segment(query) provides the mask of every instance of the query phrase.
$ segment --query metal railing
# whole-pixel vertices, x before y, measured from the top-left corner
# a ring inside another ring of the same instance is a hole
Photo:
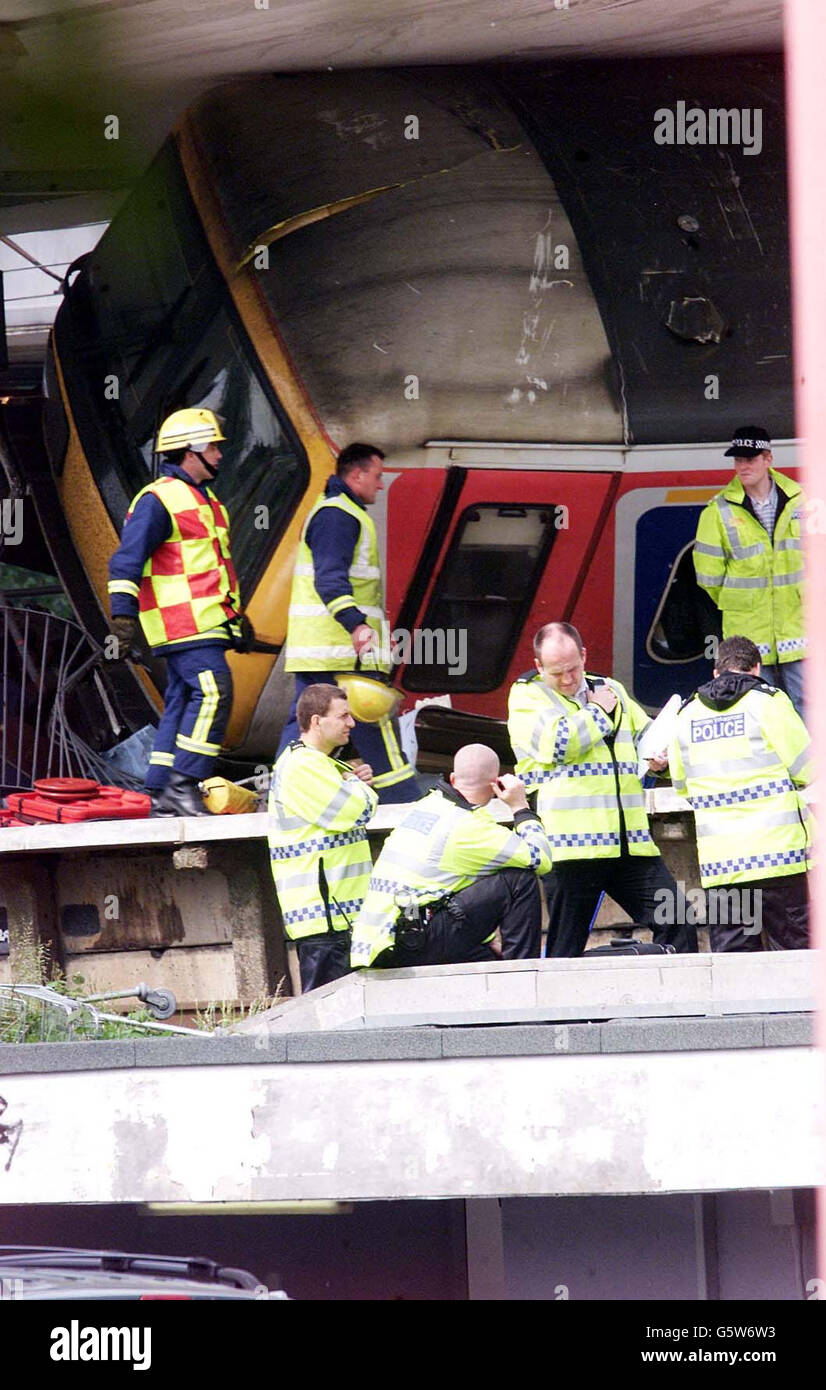
[[[144,983],[129,989],[84,998],[67,995],[46,985],[19,984],[0,984],[0,1041],[18,1043],[27,1041],[52,1042],[68,1042],[80,1038],[94,1038],[100,1035],[106,1023],[116,1025],[118,1029],[202,1037],[216,1036],[213,1031],[180,1027],[162,1021],[177,1011],[177,1003],[171,991],[160,988],[151,991]],[[96,1004],[107,999],[130,997],[142,1002],[155,1020],[138,1020],[124,1015],[101,1011]]]
[[[6,787],[28,788],[40,777],[80,777],[137,788],[139,781],[122,772],[115,772],[102,754],[127,731],[119,719],[114,698],[107,685],[102,651],[76,623],[48,612],[5,605],[0,606],[0,720],[0,782]]]

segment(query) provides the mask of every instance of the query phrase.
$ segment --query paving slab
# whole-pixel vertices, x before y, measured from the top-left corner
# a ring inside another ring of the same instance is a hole
[[[732,1012],[749,1010],[749,1000],[762,999],[764,1011],[773,1013],[805,1011],[815,1008],[815,975],[818,957],[813,951],[761,951],[747,954],[718,953],[713,956],[711,1007],[709,1011]]]
[[[443,1029],[442,1034],[442,1057],[509,1056],[532,1056],[600,1053],[601,1025],[581,1024],[482,1026]]]
[[[368,1029],[335,1033],[293,1035],[286,1039],[287,1062],[323,1062],[401,1060],[418,1060],[438,1058],[442,1055],[441,1029],[433,1028],[413,1028],[404,1030],[394,1029]]]
[[[764,1047],[763,1021],[761,1017],[740,1018],[736,1017],[644,1019],[605,1022],[600,1029],[602,1053],[619,1053],[656,1051],[713,1050]]]
[[[52,1043],[0,1044],[0,1076],[56,1072],[98,1070],[102,1068],[132,1068],[135,1064],[135,1042],[129,1039],[113,1039]]]

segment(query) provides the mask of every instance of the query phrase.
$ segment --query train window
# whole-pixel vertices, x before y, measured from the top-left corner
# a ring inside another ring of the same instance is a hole
[[[183,406],[207,406],[223,416],[227,438],[215,491],[230,513],[232,553],[246,603],[306,483],[307,465],[299,440],[292,434],[235,313],[207,246],[172,146],[168,145],[91,256],[87,275],[96,349],[97,402],[111,449],[87,451],[112,517],[119,526],[124,510],[104,476],[107,465],[116,467],[127,499],[152,480],[154,439],[160,421]]]
[[[527,615],[556,534],[554,506],[546,504],[507,505],[477,504],[465,510],[457,523],[452,542],[422,621],[417,645],[414,633],[409,662],[404,672],[403,687],[412,691],[485,692],[496,688],[501,683]]]
[[[186,405],[207,407],[222,417],[227,438],[221,446],[223,456],[214,489],[230,514],[232,551],[242,590],[242,598],[246,601],[262,561],[266,558],[292,509],[291,504],[304,481],[299,452],[287,434],[249,358],[228,313],[222,308],[177,366],[174,383],[166,386],[164,413]],[[148,470],[151,465],[154,436],[153,427],[137,441]]]
[[[693,542],[681,548],[674,561],[646,639],[646,651],[656,661],[663,663],[686,663],[708,657],[709,637],[721,635],[720,613],[707,593],[697,585],[692,557]]]

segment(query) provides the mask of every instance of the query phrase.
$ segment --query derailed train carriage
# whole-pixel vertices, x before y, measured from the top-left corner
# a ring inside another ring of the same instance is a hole
[[[229,442],[216,489],[230,511],[243,602],[267,650],[232,657],[236,695],[226,746],[235,756],[268,757],[284,710],[283,645],[292,568],[301,527],[344,442],[365,438],[388,451],[386,489],[375,508],[385,560],[390,623],[409,632],[467,632],[465,654],[435,639],[420,643],[397,677],[409,699],[447,691],[464,710],[502,716],[510,682],[531,664],[530,635],[543,621],[563,617],[584,630],[592,668],[611,670],[649,707],[703,679],[717,615],[694,583],[690,550],[699,509],[730,475],[719,446],[742,420],[761,419],[781,442],[793,437],[784,119],[781,58],[760,57],[337,72],[251,78],[219,87],[185,115],[94,251],[73,270],[49,348],[46,435],[52,481],[38,501],[55,562],[84,625],[99,638],[106,633],[106,569],[131,497],[151,478],[153,437],[162,418],[181,405],[206,405],[224,415]],[[761,110],[761,146],[658,143],[656,113],[684,101],[699,109],[726,108],[730,92]],[[117,674],[122,702],[135,728],[161,702],[162,670],[129,668]],[[780,442],[776,462],[794,472],[793,445]]]

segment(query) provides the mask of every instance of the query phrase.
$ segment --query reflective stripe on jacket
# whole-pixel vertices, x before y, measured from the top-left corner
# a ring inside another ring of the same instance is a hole
[[[516,772],[531,790],[538,790],[537,808],[551,845],[554,861],[615,858],[621,854],[623,824],[628,853],[635,856],[653,856],[659,853],[650,836],[643,789],[639,778],[636,743],[650,720],[619,682],[609,679],[603,682],[618,696],[618,704],[610,716],[593,702],[582,707],[574,700],[549,689],[536,672],[520,679],[510,688],[508,730],[516,758]]]
[[[770,475],[786,498],[780,497],[773,538],[744,504],[746,495],[741,480],[736,478],[704,508],[699,520],[693,554],[697,583],[705,589],[722,613],[723,637],[747,635],[758,647],[763,665],[798,660],[806,655],[807,646],[803,618],[802,587],[804,578],[801,527],[803,496],[798,483],[770,468]]]
[[[150,493],[163,505],[171,521],[170,536],[146,558],[139,586],[125,579],[109,580],[109,593],[130,593],[138,597],[141,626],[151,647],[173,646],[197,639],[229,642],[226,623],[240,607],[238,583],[230,553],[228,512],[208,489],[206,495],[176,476],[166,476],[154,481],[136,495],[127,514],[126,525],[141,497]]]
[[[389,646],[382,604],[382,587],[377,538],[373,520],[365,510],[344,493],[319,498],[309,513],[302,531],[294,572],[288,617],[285,669],[291,671],[354,670],[355,655],[348,631],[336,618],[337,613],[355,607],[362,611],[368,624],[379,636],[378,646],[385,649]],[[335,507],[345,511],[358,522],[359,532],[348,573],[351,592],[340,595],[325,605],[315,587],[313,553],[305,538],[311,521],[321,508]],[[365,669],[390,670],[385,650],[379,659],[367,657],[362,663]]]
[[[396,922],[405,898],[423,906],[460,891],[481,877],[508,868],[530,868],[542,876],[551,870],[550,847],[538,819],[525,817],[511,830],[494,820],[486,808],[461,805],[437,789],[411,806],[400,825],[390,834],[374,866],[366,899],[354,925],[351,961],[354,968],[369,966],[380,953],[394,944]]]
[[[796,874],[806,869],[811,822],[808,809],[797,791],[811,781],[810,746],[806,730],[785,692],[753,689],[724,709],[717,711],[696,694],[680,710],[669,752],[669,766],[675,790],[687,797],[694,810],[702,886],[707,887]]]
[[[367,891],[372,861],[365,828],[379,800],[370,786],[354,776],[350,767],[298,741],[286,747],[273,768],[268,804],[268,835],[272,869],[286,936],[295,940],[329,930],[344,931],[351,925]]]

